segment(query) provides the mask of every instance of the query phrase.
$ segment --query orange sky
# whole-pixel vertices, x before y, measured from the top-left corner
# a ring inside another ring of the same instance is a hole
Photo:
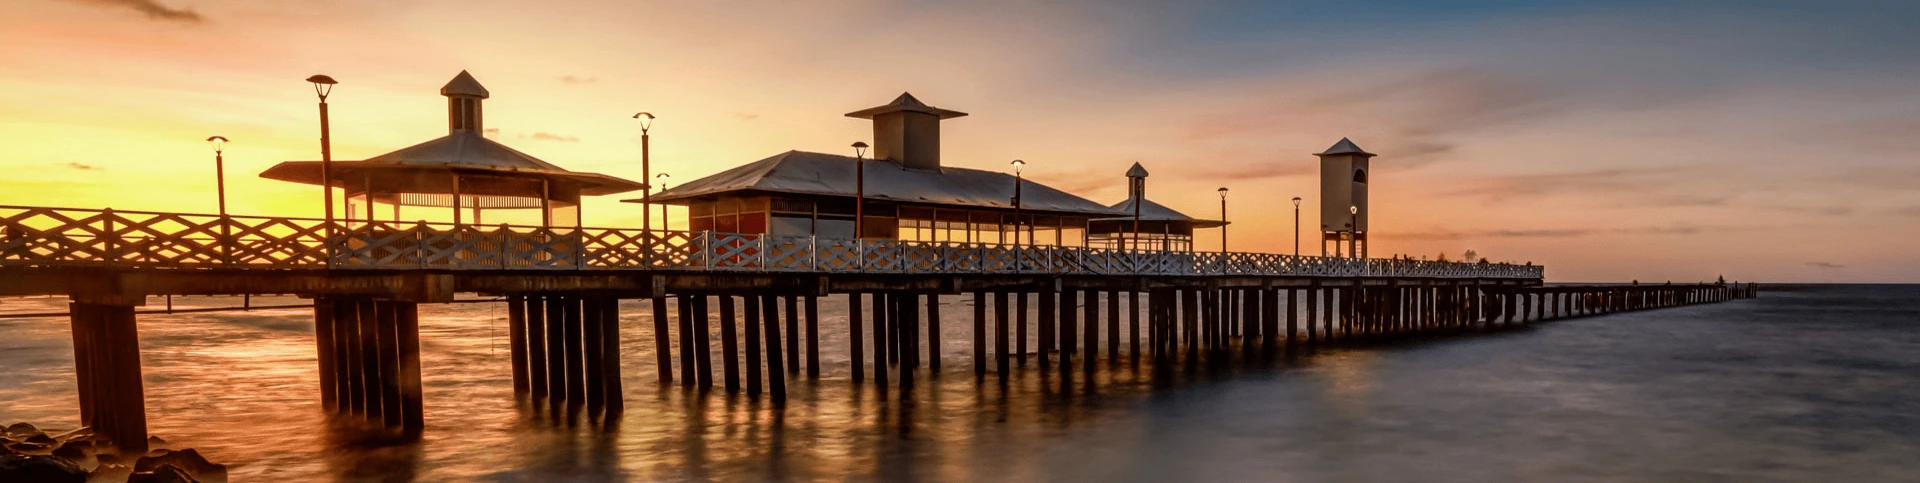
[[[684,181],[790,149],[839,153],[871,134],[867,122],[841,116],[909,91],[930,104],[973,114],[942,126],[948,165],[1000,170],[1014,157],[1027,160],[1029,177],[1107,204],[1121,199],[1124,169],[1137,160],[1148,167],[1153,198],[1195,216],[1217,216],[1216,186],[1232,188],[1234,249],[1285,252],[1292,246],[1288,197],[1308,198],[1303,226],[1317,227],[1314,153],[1346,135],[1374,153],[1374,255],[1478,252],[1492,259],[1545,264],[1551,281],[1708,280],[1920,282],[1920,166],[1920,84],[1914,54],[1883,46],[1912,44],[1885,12],[1720,11],[1705,7],[1601,6],[1435,10],[1388,4],[1371,8],[1197,3],[1180,7],[1072,2],[778,2],[731,10],[704,2],[245,1],[159,0],[14,0],[0,9],[0,204],[214,212],[210,134],[228,136],[229,193],[236,214],[313,216],[319,213],[318,190],[255,176],[278,161],[317,159],[317,121],[307,75],[324,72],[342,81],[331,97],[336,159],[362,159],[445,134],[445,107],[437,89],[462,68],[491,89],[486,118],[499,141],[572,170],[639,178],[636,110],[654,112],[654,167]],[[637,226],[638,209],[603,198],[586,206],[589,226]]]

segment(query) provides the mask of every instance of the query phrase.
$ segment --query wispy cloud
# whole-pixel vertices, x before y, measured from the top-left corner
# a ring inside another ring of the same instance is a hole
[[[81,3],[85,3],[115,8],[129,9],[144,14],[150,19],[160,21],[170,21],[190,23],[199,23],[205,21],[200,14],[189,8],[175,8],[160,4],[155,0],[68,0]]]
[[[1817,268],[1826,269],[1840,269],[1845,267],[1845,265],[1821,261],[1813,261],[1811,262],[1807,262],[1806,265]]]
[[[556,78],[561,82],[567,84],[590,84],[598,81],[598,77],[592,77],[569,75],[564,75]]]
[[[1690,235],[1712,232],[1746,231],[1767,229],[1771,227],[1720,225],[1681,225],[1604,228],[1559,228],[1523,229],[1453,230],[1445,228],[1411,232],[1381,232],[1379,237],[1406,240],[1458,240],[1514,238],[1569,238],[1599,235]]]
[[[530,137],[535,140],[562,142],[579,142],[579,137],[543,132],[535,132]]]
[[[756,120],[760,117],[758,114],[752,113],[736,113],[735,117],[741,120],[748,121]]]
[[[94,165],[75,162],[70,162],[65,164],[66,167],[72,169],[82,171],[87,171],[104,170],[104,168]]]

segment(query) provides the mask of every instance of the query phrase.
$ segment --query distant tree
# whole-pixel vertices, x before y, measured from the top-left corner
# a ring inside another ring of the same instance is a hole
[[[1439,254],[1438,255],[1436,260],[1440,262],[1445,262],[1449,261],[1447,258],[1446,254],[1443,252]]]
[[[1472,260],[1481,259],[1477,251],[1473,249],[1467,249],[1464,254],[1462,260]]]

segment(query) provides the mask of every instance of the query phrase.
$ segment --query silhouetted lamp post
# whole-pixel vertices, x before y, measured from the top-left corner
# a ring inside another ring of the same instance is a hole
[[[670,226],[669,205],[663,203],[662,207],[662,230],[670,230]],[[662,191],[666,191],[668,186],[667,180],[670,180],[670,174],[664,172],[659,174],[655,175],[655,179],[661,180],[660,183]]]
[[[1300,207],[1303,200],[1299,197],[1295,197],[1291,200],[1294,210],[1294,255],[1299,257],[1299,245],[1300,231],[1299,227],[1300,211]]]
[[[320,121],[322,161],[321,165],[323,193],[325,229],[327,240],[327,267],[332,267],[334,224],[334,208],[332,192],[330,130],[327,99],[332,88],[337,82],[327,75],[313,75],[305,80],[312,83],[319,100],[318,104]]]
[[[222,136],[215,136],[208,137],[206,141],[210,142],[216,154],[216,182],[218,201],[218,213],[224,219],[227,215],[224,187],[224,175],[223,146],[228,140]]]
[[[1348,232],[1349,243],[1348,252],[1348,256],[1352,258],[1358,258],[1359,254],[1357,244],[1357,230],[1358,226],[1357,219],[1358,206],[1350,206],[1351,222]]]
[[[1022,222],[1021,214],[1022,202],[1021,198],[1023,181],[1022,168],[1026,164],[1023,160],[1015,159],[1009,163],[1013,168],[1016,178],[1015,187],[1012,202],[1014,213],[1014,244],[1018,246],[1021,242]]]
[[[868,146],[865,142],[857,141],[851,145],[856,152],[856,209],[855,240],[864,238],[864,153]],[[864,264],[864,255],[862,259]]]
[[[1221,227],[1222,231],[1221,250],[1223,254],[1227,252],[1227,198],[1228,188],[1224,187],[1219,187],[1218,191],[1221,201],[1221,219],[1222,223]]]
[[[652,185],[645,183],[651,179],[650,164],[650,137],[649,132],[651,123],[656,117],[648,112],[638,112],[632,118],[640,120],[642,133],[642,168],[643,172],[641,177],[643,194],[641,201],[643,208],[643,231],[649,233],[652,229],[650,219],[651,206],[650,201]],[[650,253],[650,249],[646,252]]]

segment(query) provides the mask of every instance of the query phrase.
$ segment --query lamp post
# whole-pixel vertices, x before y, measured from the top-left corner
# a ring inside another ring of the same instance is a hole
[[[1350,206],[1351,224],[1348,231],[1349,244],[1348,251],[1348,256],[1357,259],[1359,255],[1357,243],[1358,228],[1357,217],[1358,206]]]
[[[669,205],[665,204],[661,205],[662,213],[662,225],[661,227],[663,231],[670,231],[670,226]],[[667,190],[668,184],[667,182],[670,178],[670,174],[663,172],[654,176],[655,179],[660,180],[660,186],[663,192]]]
[[[1222,231],[1221,252],[1223,254],[1227,253],[1227,198],[1228,188],[1221,187],[1217,190],[1220,196],[1221,204],[1221,219],[1222,223],[1221,227]]]
[[[1297,258],[1299,254],[1300,222],[1299,224],[1300,214],[1300,207],[1303,200],[1299,197],[1293,197],[1291,201],[1294,209],[1294,254]]]
[[[643,232],[650,232],[652,228],[650,219],[651,205],[651,185],[646,183],[651,179],[650,164],[650,137],[649,132],[651,123],[656,117],[648,112],[637,112],[632,118],[640,120],[642,133],[642,178],[641,176],[643,194],[641,202],[643,207]]]
[[[331,268],[333,264],[334,240],[334,207],[331,182],[330,128],[327,99],[332,88],[338,82],[326,75],[313,75],[306,79],[314,88],[319,100],[318,104],[321,134],[320,138],[322,159],[321,167],[324,209],[324,229],[327,239],[327,267]]]
[[[864,237],[864,153],[868,145],[860,140],[851,144],[856,152],[856,210],[855,239],[858,240]]]
[[[1012,203],[1014,212],[1014,243],[1017,247],[1021,242],[1022,220],[1021,216],[1022,202],[1022,189],[1023,181],[1022,168],[1026,164],[1023,160],[1015,159],[1009,163],[1013,168],[1016,180],[1012,199]]]
[[[206,139],[210,142],[216,154],[216,182],[218,201],[218,212],[222,219],[226,218],[227,213],[224,189],[224,173],[223,146],[228,140],[222,136],[215,135]]]

